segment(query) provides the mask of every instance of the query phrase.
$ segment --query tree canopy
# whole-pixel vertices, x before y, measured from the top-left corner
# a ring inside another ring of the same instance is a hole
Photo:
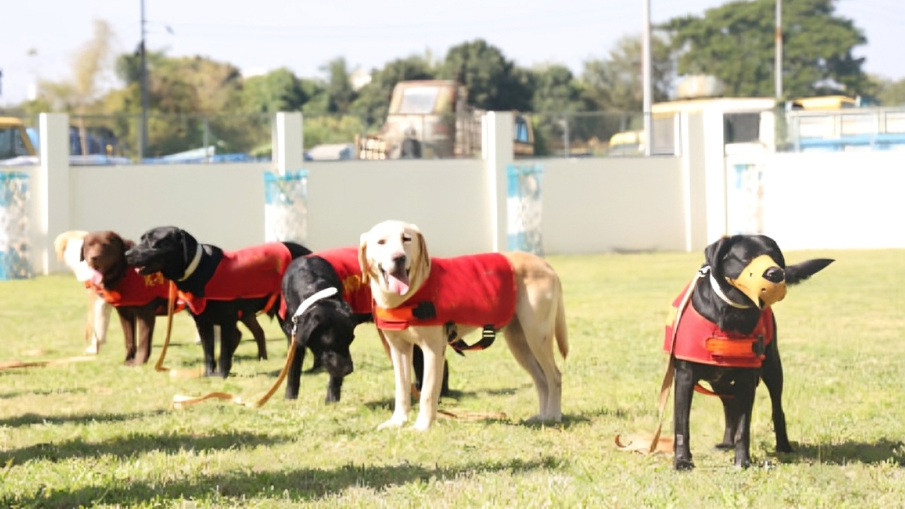
[[[672,48],[678,55],[678,74],[713,74],[725,83],[727,96],[774,96],[775,0],[732,1],[706,11],[703,16],[685,16],[672,19],[662,26],[671,36]],[[853,48],[866,43],[865,35],[850,20],[835,14],[835,0],[789,0],[782,3],[783,47],[783,92],[790,98],[837,93],[852,95],[863,93],[870,85],[862,68],[864,59],[853,56]]]

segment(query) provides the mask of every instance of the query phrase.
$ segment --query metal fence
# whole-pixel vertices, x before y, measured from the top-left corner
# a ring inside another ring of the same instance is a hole
[[[70,115],[70,150],[72,164],[185,163],[208,163],[270,160],[272,156],[272,132],[275,116],[270,114],[209,114],[149,115],[145,137],[141,114],[117,114],[112,115]],[[394,116],[379,127],[368,119],[352,115],[304,115],[303,120],[305,159],[312,160],[405,158],[472,158],[481,156],[481,120],[479,112],[460,115],[414,115]],[[644,126],[641,113],[583,112],[574,113],[516,113],[516,156],[553,157],[592,157],[643,154],[643,142],[637,138]],[[22,119],[37,150],[40,143],[36,117]]]

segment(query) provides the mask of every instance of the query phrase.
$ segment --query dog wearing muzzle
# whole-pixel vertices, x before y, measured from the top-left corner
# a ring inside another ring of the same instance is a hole
[[[694,469],[690,447],[689,418],[693,393],[697,391],[719,395],[723,405],[725,418],[724,438],[717,448],[735,449],[735,466],[743,468],[750,466],[750,425],[756,387],[761,378],[769,391],[778,452],[791,452],[782,405],[783,372],[777,344],[776,323],[771,307],[786,296],[787,286],[803,281],[833,263],[832,259],[814,259],[787,266],[783,254],[774,239],[761,235],[736,235],[722,238],[705,248],[705,261],[696,277],[673,302],[674,313],[667,322],[664,349],[669,353],[675,376],[674,425],[674,465],[677,470]],[[712,392],[699,385],[699,381],[709,382]]]

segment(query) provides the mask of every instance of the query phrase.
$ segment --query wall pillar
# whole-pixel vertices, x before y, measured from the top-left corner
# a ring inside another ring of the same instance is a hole
[[[492,243],[493,251],[498,252],[507,250],[508,245],[507,214],[507,167],[513,162],[514,144],[514,133],[513,129],[514,119],[512,112],[486,112],[482,119],[482,153],[484,160],[491,220]]]
[[[276,114],[272,140],[272,154],[273,160],[276,164],[276,170],[279,175],[285,175],[289,172],[300,169],[303,165],[304,159],[303,128],[303,120],[301,112],[280,112]]]
[[[72,228],[69,222],[71,211],[70,205],[69,152],[69,115],[60,113],[43,113],[39,115],[40,165],[37,172],[37,180],[32,188],[32,197],[37,201],[39,224],[35,225],[31,237],[33,241],[34,252],[32,256],[33,268],[36,274],[46,274],[65,269],[65,264],[57,260],[54,252],[53,243],[56,236]]]

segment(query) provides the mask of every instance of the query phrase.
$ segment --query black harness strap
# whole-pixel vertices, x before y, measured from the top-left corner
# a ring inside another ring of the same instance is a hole
[[[447,322],[445,326],[448,343],[458,354],[463,355],[463,351],[470,350],[483,350],[491,346],[495,340],[496,336],[496,331],[492,324],[484,325],[482,331],[482,336],[480,340],[472,345],[468,345],[463,339],[459,337],[456,325],[452,322]]]

